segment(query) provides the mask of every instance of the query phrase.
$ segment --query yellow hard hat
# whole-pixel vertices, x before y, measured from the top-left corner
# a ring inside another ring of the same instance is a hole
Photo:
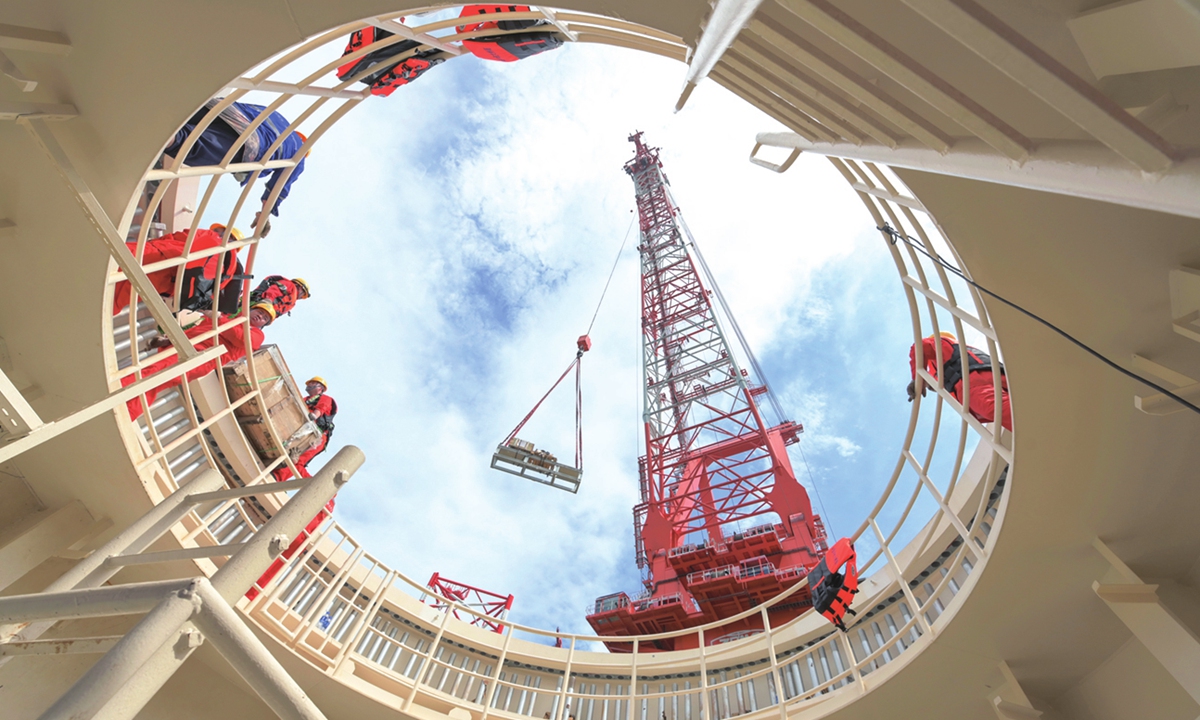
[[[300,298],[306,298],[310,296],[310,290],[307,281],[302,278],[293,278],[292,282],[298,287],[301,292]]]
[[[315,382],[320,384],[327,389],[328,385],[324,378],[320,376],[315,376],[307,381],[306,381],[305,385],[307,385]]]
[[[253,304],[250,309],[260,309],[268,313],[273,321],[276,317],[276,312],[275,308],[272,304],[264,302]]]
[[[939,336],[950,340],[953,342],[957,342],[957,338],[954,334],[947,332],[939,332]]]
[[[226,225],[219,223],[210,224],[210,230],[218,233],[223,233],[226,229]],[[230,235],[237,241],[243,241],[244,237],[242,232],[235,227],[230,231]]]

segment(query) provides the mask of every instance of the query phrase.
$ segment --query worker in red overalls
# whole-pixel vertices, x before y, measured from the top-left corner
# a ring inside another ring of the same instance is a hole
[[[213,295],[218,295],[242,269],[236,258],[237,248],[224,253],[220,289],[214,289],[218,262],[222,262],[220,253],[187,262],[183,278],[184,287],[181,292],[181,307],[195,309],[210,308]],[[185,230],[149,240],[145,243],[141,264],[146,265],[183,256],[189,231]],[[168,267],[148,274],[155,289],[169,302],[173,301],[178,267]],[[197,229],[191,248],[192,252],[219,247],[226,228],[220,224],[213,224],[210,229]],[[129,281],[120,281],[115,285],[113,313],[117,314],[130,304],[131,290]],[[231,241],[243,241],[243,234],[235,228],[230,231]],[[127,242],[130,252],[136,256],[137,242]]]
[[[306,394],[305,403],[308,408],[309,416],[321,431],[322,436],[318,443],[302,453],[294,463],[302,478],[312,477],[307,468],[308,463],[317,455],[325,450],[334,429],[333,418],[337,413],[337,402],[326,394],[327,386],[326,382],[321,376],[316,376],[306,382]],[[258,594],[296,553],[302,548],[308,539],[333,512],[336,500],[330,499],[323,509],[318,513],[280,556],[270,566],[246,594],[247,598],[253,600]],[[293,475],[290,469],[285,464],[273,471],[275,479],[281,482],[291,479]]]
[[[333,418],[337,415],[337,402],[326,394],[327,387],[324,378],[316,376],[306,382],[306,394],[305,403],[308,409],[309,417],[321,432],[322,436],[317,443],[305,451],[296,459],[295,464],[301,476],[306,478],[312,476],[307,470],[308,463],[326,449],[334,428]],[[284,465],[274,470],[276,481],[286,481],[292,477],[292,471]]]
[[[279,275],[272,275],[265,278],[251,293],[250,299],[251,304],[264,303],[269,303],[274,307],[276,318],[290,313],[298,301],[310,297],[309,284],[302,278],[288,279]]]
[[[994,383],[994,369],[992,359],[987,354],[976,348],[960,345],[953,334],[942,332],[939,338],[927,337],[922,340],[922,355],[926,369],[934,378],[941,378],[943,387],[970,411],[973,417],[984,423],[994,422],[996,401]],[[1004,429],[1012,431],[1010,400],[1003,364],[996,363],[1001,377],[1001,424]],[[969,404],[963,402],[961,383],[963,378],[962,350],[965,346],[967,356],[967,370],[969,374]],[[914,380],[908,384],[907,393],[910,402],[914,399],[916,378],[916,344],[910,350],[910,363]],[[937,343],[940,339],[943,367],[937,368]],[[921,393],[924,397],[928,388],[923,383]]]
[[[215,338],[209,338],[195,344],[196,349],[202,351],[213,347],[216,340],[227,350],[218,359],[222,366],[246,357],[246,335],[242,323],[220,332]],[[265,340],[262,330],[274,320],[273,307],[267,304],[252,306],[249,312],[251,351],[257,351]],[[178,354],[145,366],[142,370],[142,377],[147,377],[178,363]],[[195,380],[217,369],[217,361],[210,361],[186,373],[187,381]],[[182,378],[177,377],[145,392],[147,404],[152,405],[159,392],[182,382]],[[144,411],[140,398],[136,397],[127,402],[127,408],[131,419],[136,420]],[[210,330],[210,323],[200,323],[184,331],[187,336],[194,338]],[[161,335],[150,339],[149,347],[164,348],[171,346],[169,339]],[[122,384],[127,387],[138,379],[133,374],[122,378]],[[222,323],[227,322],[230,318],[221,314],[218,320]]]

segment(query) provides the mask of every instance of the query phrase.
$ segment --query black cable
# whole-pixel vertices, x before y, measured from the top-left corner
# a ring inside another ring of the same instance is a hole
[[[621,255],[626,244],[636,217],[631,220],[621,246],[614,261],[612,269],[604,287],[592,319],[585,334],[590,335],[595,322],[620,259]]]
[[[814,491],[817,496],[818,502],[822,512],[822,516],[825,520],[827,526],[828,534],[837,537],[832,524],[832,520],[825,507],[814,476],[800,442],[797,442],[797,448],[800,453]]]
[[[895,244],[896,240],[901,240],[911,247],[953,273],[978,290],[1014,309],[1050,329],[1081,349],[1122,374],[1158,391],[1196,413],[1200,413],[1199,407],[1158,384],[1138,374],[1123,367],[1055,325],[1030,311],[971,280],[958,268],[948,263],[935,252],[931,253],[924,248],[914,239],[896,230],[885,222],[883,226],[876,228],[891,237],[891,243]]]

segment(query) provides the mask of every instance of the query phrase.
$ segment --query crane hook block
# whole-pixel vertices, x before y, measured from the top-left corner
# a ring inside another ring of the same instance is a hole
[[[592,346],[592,342],[589,335],[580,335],[577,341],[577,347],[580,352],[586,352],[590,350]]]

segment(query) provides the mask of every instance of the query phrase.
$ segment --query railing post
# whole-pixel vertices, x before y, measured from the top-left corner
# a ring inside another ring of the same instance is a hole
[[[628,720],[636,720],[635,709],[637,692],[636,688],[637,678],[637,663],[640,644],[640,640],[636,638],[633,640],[631,663],[630,696],[630,706],[628,714]]]
[[[846,633],[838,633],[838,637],[841,642],[843,648],[843,652],[846,656],[846,661],[849,666],[852,677],[856,678],[861,695],[866,693],[865,681],[858,662],[855,656]]]
[[[761,611],[761,615],[765,639],[768,650],[770,663],[780,711],[780,720],[787,720],[786,701],[784,688],[774,645],[773,634],[770,623],[768,609],[764,607]]]
[[[345,642],[334,659],[332,673],[336,674],[351,650],[358,645],[369,624],[370,617],[376,613],[383,600],[385,593],[390,586],[396,574],[396,570],[389,570],[368,606],[364,609],[362,614],[356,623],[346,643]]]
[[[926,633],[932,636],[934,632],[930,623],[921,611],[921,607],[907,582],[903,576],[900,566],[891,552],[885,538],[873,517],[868,519],[871,527],[876,536],[889,565],[905,597],[912,605],[912,611],[917,617],[918,622]],[[964,545],[967,544],[968,539],[964,537]]]
[[[513,632],[513,625],[509,624],[506,628],[505,637],[495,671],[489,683],[485,698],[484,707],[481,720],[486,720],[490,713],[491,707],[498,689],[499,677],[503,673],[503,669]]]
[[[575,637],[572,637],[570,646],[564,671],[563,684],[559,691],[558,706],[555,711],[553,720],[564,720],[566,713],[567,697],[570,686],[572,668],[577,641]]]
[[[441,641],[452,614],[453,606],[448,604],[446,610],[434,639],[431,643],[429,648],[422,658],[414,679],[413,686],[405,703],[405,709],[410,708],[420,685],[424,683],[424,678],[427,677],[434,663],[435,653]]]
[[[707,667],[706,656],[705,632],[702,626],[698,631],[698,644],[700,656],[701,703],[701,712],[703,720],[713,720],[711,713],[710,703],[708,693]]]

